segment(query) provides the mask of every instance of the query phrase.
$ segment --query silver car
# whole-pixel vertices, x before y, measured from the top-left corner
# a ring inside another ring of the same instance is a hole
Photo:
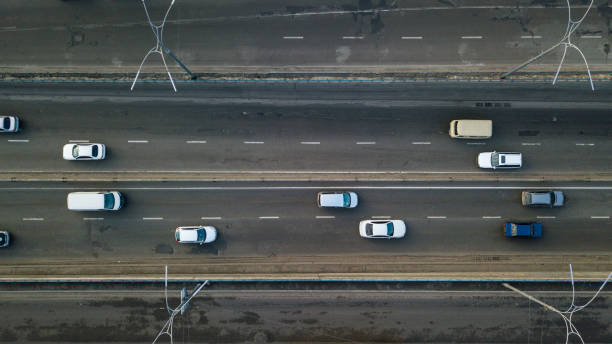
[[[564,205],[566,199],[562,191],[523,191],[521,197],[523,206],[530,207],[560,207]]]

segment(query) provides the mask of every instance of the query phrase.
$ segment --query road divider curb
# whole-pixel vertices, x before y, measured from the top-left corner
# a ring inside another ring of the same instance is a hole
[[[164,171],[78,172],[0,172],[0,182],[161,182],[184,181],[295,181],[385,181],[389,182],[406,181],[419,181],[448,182],[452,181],[523,182],[612,182],[612,173],[531,173],[503,172],[499,173],[483,172],[437,172],[383,171],[359,172],[337,171],[176,171]]]
[[[201,280],[224,281],[431,281],[565,281],[569,280],[568,265],[573,264],[576,280],[587,281],[602,281],[612,269],[612,255],[513,255],[491,254],[487,255],[439,256],[298,256],[266,257],[219,257],[199,258],[196,262],[187,258],[166,258],[158,257],[142,259],[119,258],[109,259],[50,259],[43,262],[37,260],[15,263],[9,258],[0,267],[0,282],[47,282],[70,281],[78,282],[101,281],[153,281],[162,282],[164,277],[164,265],[168,265],[169,281],[197,281]]]

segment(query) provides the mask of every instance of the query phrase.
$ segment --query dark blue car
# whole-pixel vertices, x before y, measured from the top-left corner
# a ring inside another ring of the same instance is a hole
[[[522,223],[506,222],[504,228],[504,233],[506,237],[532,237],[536,238],[541,237],[542,233],[542,224],[537,222],[529,223]]]

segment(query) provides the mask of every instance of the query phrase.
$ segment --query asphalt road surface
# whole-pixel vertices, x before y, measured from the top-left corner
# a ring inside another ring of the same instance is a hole
[[[595,94],[579,83],[567,83],[557,88],[544,84],[518,83],[464,83],[345,84],[214,84],[200,83],[181,87],[176,95],[166,85],[141,85],[131,94],[126,84],[24,84],[4,83],[0,91],[1,112],[21,116],[23,129],[20,133],[1,135],[0,154],[3,172],[32,172],[203,171],[402,172],[491,175],[490,171],[477,169],[476,159],[479,152],[496,150],[523,152],[524,166],[518,171],[499,171],[498,174],[521,174],[580,173],[586,176],[609,172],[612,148],[609,144],[611,131],[609,85],[605,82]],[[489,119],[494,121],[494,138],[487,140],[451,140],[448,134],[449,121],[459,118]],[[107,159],[99,162],[65,161],[61,158],[62,145],[70,142],[99,142],[107,145]]]
[[[559,256],[566,254],[608,254],[612,238],[611,211],[612,189],[591,184],[551,185],[536,183],[506,184],[474,184],[440,183],[430,185],[415,183],[346,183],[157,183],[43,184],[3,184],[0,188],[2,228],[10,231],[13,237],[11,247],[0,251],[3,262],[16,264],[47,259],[90,259],[95,258],[118,259],[135,258],[169,260],[179,258],[360,255],[413,255],[418,256],[480,254],[537,254]],[[66,209],[66,196],[69,192],[103,190],[120,190],[127,199],[125,207],[115,212],[74,212]],[[370,219],[403,219],[407,225],[407,237],[397,240],[371,240],[360,238],[358,231],[359,220]],[[534,189],[561,189],[568,197],[567,206],[557,209],[525,209],[520,202],[520,191]],[[178,244],[174,239],[174,229],[178,226],[211,224],[219,229],[218,241],[205,245]],[[316,193],[322,190],[353,190],[361,197],[356,209],[321,209],[316,206]],[[540,221],[544,227],[544,236],[536,241],[505,238],[502,229],[504,221]]]
[[[194,72],[216,72],[220,68],[249,68],[262,71],[313,67],[335,71],[351,68],[358,70],[395,70],[413,67],[415,71],[422,71],[422,65],[448,70],[457,67],[471,67],[475,70],[495,70],[495,66],[509,69],[559,42],[567,26],[567,10],[565,1],[453,1],[358,1],[312,0],[288,5],[281,1],[237,1],[209,4],[194,0],[177,2],[169,14],[163,37],[166,45]],[[0,43],[3,53],[1,65],[6,71],[51,71],[74,70],[97,73],[115,71],[135,73],[144,56],[155,44],[155,37],[150,28],[141,2],[91,1],[26,1],[11,0],[0,3],[0,13],[4,14],[0,30]],[[594,70],[609,70],[611,10],[607,1],[597,1],[571,39],[580,47]],[[159,25],[168,7],[169,1],[147,2],[151,19]],[[552,74],[563,53],[561,47],[541,61]],[[568,68],[582,72],[584,67],[581,57],[575,50],[567,55]],[[162,71],[160,56],[155,54],[149,58],[144,71]],[[575,3],[572,18],[576,19],[584,14],[587,6]],[[167,55],[166,60],[174,72],[181,70]]]
[[[435,287],[426,284],[412,288],[363,289],[335,290],[328,287],[321,290],[287,288],[281,289],[226,289],[215,284],[204,289],[192,300],[186,314],[175,317],[173,338],[176,343],[196,342],[201,343],[347,342],[430,343],[557,343],[565,341],[565,327],[560,316],[511,291],[487,285],[473,288]],[[0,339],[4,342],[69,342],[110,343],[151,342],[169,317],[164,305],[163,286],[145,288],[102,287],[81,289],[77,287],[40,290],[33,289],[0,291],[2,325],[0,331]],[[606,290],[588,307],[574,315],[573,321],[586,343],[609,343],[612,338],[609,327],[611,294]],[[563,311],[571,302],[570,285],[518,286],[537,298]],[[577,304],[584,304],[599,286],[584,287],[578,284]],[[178,305],[179,285],[169,289],[170,306]],[[167,335],[160,339],[162,343],[170,342]],[[197,284],[185,284],[189,291]],[[570,343],[578,343],[577,337],[572,337]]]

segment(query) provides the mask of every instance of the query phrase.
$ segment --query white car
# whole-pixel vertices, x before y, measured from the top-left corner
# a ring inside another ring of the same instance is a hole
[[[211,226],[204,226],[183,226],[176,228],[175,233],[175,238],[177,242],[182,243],[194,243],[199,244],[210,243],[215,241],[217,237],[217,231],[215,227]]]
[[[522,165],[522,154],[515,152],[498,152],[495,151],[491,152],[483,152],[478,155],[478,165],[480,168],[493,169],[497,169],[520,168]]]
[[[359,229],[361,237],[368,238],[375,238],[373,239],[381,238],[388,239],[397,238],[401,238],[405,236],[406,231],[406,227],[404,221],[400,220],[362,220],[359,225]]]
[[[317,205],[323,208],[327,207],[336,208],[355,208],[358,204],[358,197],[356,193],[348,191],[347,192],[341,191],[329,191],[325,192],[319,192],[317,196]]]
[[[17,117],[13,116],[0,116],[0,132],[15,132],[19,131],[19,120]]]
[[[63,146],[63,159],[68,160],[101,160],[105,158],[105,145],[97,143],[71,143]]]

